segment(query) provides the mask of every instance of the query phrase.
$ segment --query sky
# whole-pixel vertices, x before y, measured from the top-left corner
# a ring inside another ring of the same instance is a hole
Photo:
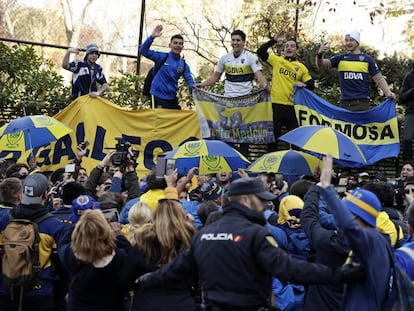
[[[386,6],[389,1],[385,0],[379,1],[374,1],[358,0],[355,6],[353,0],[343,0],[341,1],[321,1],[317,19],[315,20],[314,29],[315,34],[344,34],[351,30],[358,30],[361,35],[361,43],[367,45],[372,46],[379,50],[382,56],[386,54],[390,55],[396,52],[406,52],[408,57],[412,57],[412,51],[407,50],[408,48],[403,36],[401,35],[402,27],[408,20],[409,16],[394,18],[384,18],[384,16],[377,16],[374,20],[374,24],[371,24],[369,13],[376,6],[381,2]],[[414,0],[400,0],[401,3],[407,3]],[[336,7],[336,12],[329,11],[332,7]],[[325,24],[321,21],[325,18]]]

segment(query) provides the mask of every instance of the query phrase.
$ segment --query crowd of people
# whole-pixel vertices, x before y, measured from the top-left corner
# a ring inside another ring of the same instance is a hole
[[[91,172],[81,166],[87,146],[80,144],[73,171],[62,168],[52,172],[43,172],[32,158],[29,163],[9,163],[2,173],[0,188],[0,258],[7,255],[4,232],[15,219],[24,219],[36,223],[39,231],[37,273],[34,281],[26,286],[11,286],[3,281],[0,285],[0,311],[22,310],[41,311],[64,310],[74,311],[87,310],[181,310],[235,311],[282,310],[384,310],[391,302],[390,288],[392,272],[396,265],[414,282],[414,261],[410,252],[414,251],[414,164],[406,162],[396,183],[391,185],[381,174],[340,175],[347,181],[339,187],[334,180],[332,155],[325,155],[322,169],[311,176],[283,176],[272,173],[250,173],[241,168],[235,171],[200,176],[196,166],[182,176],[175,171],[163,177],[157,176],[154,169],[144,177],[138,178],[132,152],[122,166],[113,165],[114,151],[109,152]],[[162,26],[158,24],[141,48],[141,54],[153,60],[158,70],[149,89],[154,108],[180,109],[177,98],[178,80],[182,75],[189,86],[201,88],[216,83],[225,72],[225,96],[236,97],[251,93],[254,79],[271,95],[276,139],[280,134],[282,125],[292,129],[298,126],[293,108],[293,86],[314,89],[314,82],[307,68],[297,60],[298,44],[294,39],[285,40],[282,32],[258,49],[258,57],[272,66],[273,71],[271,87],[262,73],[258,59],[245,49],[246,35],[238,29],[231,34],[232,52],[221,57],[214,73],[204,82],[196,84],[182,55],[184,40],[179,34],[171,37],[169,54],[150,50],[153,40],[162,35]],[[372,77],[386,97],[394,97],[372,57],[359,51],[360,35],[354,30],[345,35],[346,53],[323,59],[329,45],[321,46],[315,60],[320,69],[338,68],[340,73],[341,107],[353,111],[369,110],[368,76]],[[79,49],[69,48],[61,66],[73,72],[73,98],[83,95],[100,96],[109,87],[101,68],[96,62],[100,54],[96,44],[89,44],[84,60],[69,61],[70,53],[79,53]],[[414,95],[411,75],[403,85],[404,100],[411,104]],[[283,47],[283,55],[275,55],[266,51],[275,44]],[[412,131],[407,126],[407,141],[411,141]]]
[[[20,163],[12,164],[5,172],[1,183],[0,236],[4,233],[10,221],[17,218],[39,221],[41,270],[37,285],[22,290],[17,287],[0,286],[0,310],[42,310],[196,310],[201,307],[212,310],[354,310],[362,305],[368,310],[381,310],[388,298],[390,272],[394,264],[390,257],[395,253],[395,262],[413,281],[414,261],[403,249],[414,249],[411,241],[414,227],[414,165],[405,162],[397,183],[393,186],[381,175],[339,176],[349,180],[345,190],[340,190],[332,180],[332,156],[325,156],[322,171],[311,176],[286,180],[280,174],[262,173],[252,174],[241,168],[236,172],[198,175],[196,166],[185,175],[174,173],[160,178],[153,171],[139,180],[130,155],[123,169],[112,164],[113,151],[109,152],[97,166],[88,173],[81,165],[82,157],[86,152],[80,148],[75,162],[76,170],[70,173],[63,168],[52,172],[43,172]]]

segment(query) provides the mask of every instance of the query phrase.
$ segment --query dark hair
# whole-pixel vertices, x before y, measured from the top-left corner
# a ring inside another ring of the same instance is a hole
[[[165,178],[160,178],[156,176],[155,172],[151,172],[151,174],[147,175],[146,181],[147,183],[147,190],[158,189],[165,189],[167,186],[167,182],[166,184]]]
[[[17,176],[13,176],[13,174],[19,172],[21,168],[25,167],[28,171],[29,169],[28,165],[27,165],[23,163],[17,163],[9,166],[6,171],[6,177],[19,177]]]
[[[410,161],[405,161],[402,166],[401,168],[401,170],[403,166],[404,167],[406,165],[410,165],[414,170],[414,163]]]
[[[218,207],[216,203],[214,201],[210,200],[201,202],[197,210],[197,214],[200,220],[204,225],[210,213],[215,212],[213,211],[218,211]]]
[[[289,194],[298,196],[299,197],[303,200],[305,195],[310,187],[313,183],[311,181],[304,179],[302,179],[297,181],[292,184],[289,190]]]
[[[83,186],[79,183],[75,182],[69,182],[63,186],[61,191],[62,193],[62,203],[65,205],[71,205],[74,199],[75,199],[81,195],[85,194],[85,190]]]
[[[177,34],[173,35],[170,39],[170,43],[171,42],[175,39],[180,39],[184,41],[184,40],[183,36],[179,34]]]
[[[112,179],[112,174],[111,174],[107,172],[103,172],[99,179],[97,183],[97,185],[101,185],[104,184],[107,179]]]
[[[231,34],[231,36],[239,35],[242,39],[244,41],[246,41],[246,34],[241,30],[234,30]]]
[[[18,178],[12,177],[3,180],[0,185],[0,192],[1,198],[3,201],[13,203],[18,200],[19,196],[20,193],[21,195],[22,189],[22,184],[21,182]]]
[[[383,207],[392,207],[394,203],[394,190],[392,186],[386,182],[385,182],[379,181],[381,182],[369,182],[363,185],[361,188],[368,190],[372,192],[377,196]]]
[[[54,184],[59,181],[62,181],[63,179],[63,173],[65,172],[65,168],[59,168],[53,172],[50,176],[50,181]]]
[[[112,208],[116,208],[119,212],[121,211],[124,205],[124,201],[121,194],[117,192],[106,192],[99,198],[99,202],[101,203],[100,207],[102,211],[103,210]]]

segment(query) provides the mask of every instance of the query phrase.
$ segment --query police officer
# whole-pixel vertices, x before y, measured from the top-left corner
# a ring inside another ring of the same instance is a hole
[[[337,283],[361,277],[361,271],[350,267],[335,269],[322,265],[310,263],[292,258],[280,248],[270,233],[263,227],[266,222],[263,214],[269,201],[274,199],[275,195],[267,191],[261,181],[256,178],[242,178],[231,183],[229,194],[230,202],[226,206],[223,217],[200,231],[194,236],[191,248],[173,261],[156,272],[144,276],[137,280],[142,288],[152,288],[164,282],[172,282],[197,273],[203,295],[203,300],[207,305],[214,306],[211,310],[234,311],[270,310],[271,281],[273,275],[281,280],[304,284],[309,283]]]

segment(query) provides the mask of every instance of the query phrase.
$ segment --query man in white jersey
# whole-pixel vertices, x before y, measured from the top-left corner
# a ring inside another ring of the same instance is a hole
[[[269,90],[267,80],[261,72],[262,68],[256,56],[245,49],[246,35],[242,30],[234,30],[231,35],[231,39],[233,51],[224,55],[220,58],[215,72],[205,81],[197,85],[197,87],[203,87],[211,85],[218,81],[223,73],[226,75],[224,96],[229,97],[235,97],[249,94],[253,88],[253,81],[255,77],[261,86]]]
[[[220,58],[215,71],[208,79],[203,82],[195,85],[198,87],[203,87],[211,85],[218,81],[223,73],[225,71],[225,89],[224,96],[229,97],[236,97],[250,94],[253,88],[253,80],[256,78],[259,84],[268,91],[271,92],[267,81],[262,72],[262,68],[256,56],[245,49],[246,35],[242,30],[236,30],[231,33],[231,38],[232,52],[224,55]],[[247,156],[248,150],[248,144],[240,144],[240,152]]]

